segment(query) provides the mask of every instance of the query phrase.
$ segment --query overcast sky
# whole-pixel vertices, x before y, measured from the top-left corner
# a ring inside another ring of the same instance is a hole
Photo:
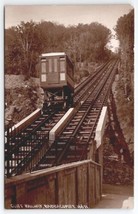
[[[40,22],[41,20],[48,21],[53,21],[60,24],[64,24],[65,26],[72,25],[77,25],[78,23],[82,23],[84,24],[94,22],[98,22],[104,25],[110,29],[111,29],[114,34],[113,28],[115,27],[115,26],[119,17],[123,16],[125,14],[129,13],[129,12],[132,8],[132,6],[128,4],[116,4],[96,5],[93,4],[89,5],[68,5],[60,6],[62,5],[55,6],[57,5],[43,5],[37,6],[39,5],[21,6],[22,5],[14,6],[5,6],[5,28],[18,25],[22,21],[28,21],[32,20],[36,22]],[[111,41],[113,46],[118,46],[118,42],[114,40]]]

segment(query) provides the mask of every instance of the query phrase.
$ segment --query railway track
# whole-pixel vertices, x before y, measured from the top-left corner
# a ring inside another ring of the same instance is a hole
[[[56,162],[52,160],[51,156],[52,163],[48,164],[47,162],[45,165],[50,166],[54,164],[60,164],[62,157],[59,158],[59,151],[64,150],[61,152],[68,149],[61,149],[59,145],[61,144],[56,142],[51,146],[49,145],[48,134],[49,132],[54,126],[61,118],[65,114],[66,110],[61,110],[58,105],[52,108],[44,109],[43,113],[41,116],[25,129],[15,135],[11,136],[10,137],[5,145],[5,159],[6,163],[5,168],[5,174],[8,176],[20,174],[25,171],[29,171],[39,165],[39,167],[44,164],[39,164],[43,158],[47,156],[48,152],[53,151],[57,154],[58,160]],[[76,121],[72,122],[74,124],[70,124],[64,132],[62,137],[58,139],[63,142],[63,139],[65,135],[69,136],[64,139],[64,143],[61,143],[62,145],[69,141],[71,142],[77,137],[73,133],[72,127],[78,127],[77,123],[78,117],[86,117],[86,113],[85,113],[88,108],[90,103],[95,101],[89,100],[88,102],[87,98],[95,95],[91,93],[92,89],[94,94],[95,92],[96,85],[100,84],[100,77],[102,80],[102,76],[104,76],[103,71],[104,69],[105,71],[112,65],[109,62],[104,65],[96,72],[79,85],[75,90],[75,94],[74,98],[76,109],[79,109],[74,118],[76,117]],[[85,103],[80,107],[80,102]],[[74,147],[74,145],[71,147],[69,146],[70,149]],[[76,129],[76,132],[80,129]],[[77,147],[74,148],[77,150]],[[71,145],[73,144],[68,143]],[[47,150],[47,155],[46,153]]]
[[[41,169],[61,164],[80,160],[85,159],[87,159],[87,152],[89,148],[89,144],[93,141],[97,122],[100,115],[100,113],[104,103],[106,102],[108,96],[109,89],[113,80],[115,72],[115,69],[116,61],[115,64],[109,68],[109,73],[105,71],[100,76],[98,79],[96,78],[92,85],[88,95],[84,102],[80,107],[75,115],[67,125],[63,131],[39,162],[34,169],[35,170]]]
[[[53,112],[53,110],[49,110],[48,112],[43,114],[29,126],[19,134],[11,139],[8,146],[7,151],[5,154],[5,159],[9,161],[9,166],[7,165],[8,170],[10,170],[12,174],[17,174],[27,169],[26,167],[27,165],[33,157],[34,156],[36,155],[39,150],[43,147],[46,149],[49,147],[48,134],[52,127],[61,119],[65,112],[61,111],[60,111],[57,106]],[[47,141],[47,144],[44,143]]]

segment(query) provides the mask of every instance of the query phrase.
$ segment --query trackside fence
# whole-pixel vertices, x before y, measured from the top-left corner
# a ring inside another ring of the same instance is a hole
[[[67,164],[54,167],[48,169],[42,170],[36,172],[24,174],[10,178],[5,180],[5,209],[30,209],[36,208],[40,209],[53,208],[93,208],[97,202],[101,199],[102,190],[102,186],[101,165],[91,160],[86,160]]]

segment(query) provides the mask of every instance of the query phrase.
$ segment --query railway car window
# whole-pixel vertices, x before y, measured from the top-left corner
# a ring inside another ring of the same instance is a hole
[[[52,59],[49,59],[49,72],[52,72]]]
[[[46,74],[42,74],[41,77],[41,82],[46,82]]]
[[[60,71],[65,71],[65,61],[60,59]]]
[[[65,81],[65,73],[60,73],[60,79],[61,81]]]
[[[56,57],[54,60],[54,72],[57,72],[58,70],[58,59]]]
[[[42,73],[46,73],[46,61],[42,61],[44,62],[41,62],[41,71]]]

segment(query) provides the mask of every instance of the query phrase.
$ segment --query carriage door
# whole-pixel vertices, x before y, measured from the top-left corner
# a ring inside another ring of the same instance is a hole
[[[48,84],[59,84],[59,75],[58,68],[59,66],[58,57],[49,57],[48,60]]]

